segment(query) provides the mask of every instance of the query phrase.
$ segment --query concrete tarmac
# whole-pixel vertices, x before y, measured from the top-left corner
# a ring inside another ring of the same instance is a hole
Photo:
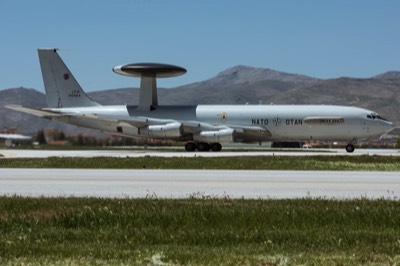
[[[0,169],[0,195],[10,196],[14,195],[34,197],[67,197],[71,196],[82,197],[129,198],[176,198],[199,197],[222,197],[256,199],[280,198],[293,198],[316,197],[340,199],[367,198],[383,198],[398,199],[400,192],[400,177],[398,172],[355,172],[333,171],[253,171],[209,170],[117,170],[59,169]]]

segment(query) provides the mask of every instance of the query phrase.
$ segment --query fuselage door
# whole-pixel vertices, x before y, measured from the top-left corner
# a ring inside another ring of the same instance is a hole
[[[222,112],[218,114],[220,117],[220,123],[226,124],[227,122],[228,116],[227,112]]]
[[[365,132],[369,137],[370,133],[369,123],[364,121],[363,123],[362,121],[362,127],[364,132]]]

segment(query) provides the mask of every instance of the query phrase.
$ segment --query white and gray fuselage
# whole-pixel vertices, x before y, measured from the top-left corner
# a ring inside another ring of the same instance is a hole
[[[190,121],[201,122],[221,127],[225,125],[246,127],[257,126],[267,129],[271,134],[266,140],[275,141],[304,140],[342,140],[353,142],[379,137],[393,127],[392,123],[382,118],[371,111],[356,107],[325,105],[211,105],[185,106],[158,106],[156,110],[148,111],[143,111],[136,106],[102,106],[46,109],[53,111],[68,114],[75,114],[107,118],[106,121],[89,118],[85,120],[80,116],[76,120],[74,116],[62,117],[58,120],[80,126],[88,127],[106,132],[133,137],[145,138],[150,136],[140,133],[140,128],[130,125],[122,125],[113,119],[119,119],[143,118],[167,123],[172,118],[176,121]]]

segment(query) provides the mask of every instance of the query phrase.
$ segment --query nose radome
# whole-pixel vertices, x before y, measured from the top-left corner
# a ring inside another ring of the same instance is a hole
[[[393,129],[394,128],[394,124],[392,122],[388,121],[383,121],[380,126],[380,127],[384,132],[382,134],[386,133]]]
[[[389,121],[385,121],[383,122],[387,125],[386,126],[390,128],[394,127],[394,126],[393,122]]]

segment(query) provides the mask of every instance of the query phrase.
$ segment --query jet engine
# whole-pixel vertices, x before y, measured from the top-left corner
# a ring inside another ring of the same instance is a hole
[[[226,142],[230,142],[234,141],[234,136],[235,130],[228,128],[227,129],[223,129],[216,131],[203,131],[199,133],[194,135],[193,138],[195,141],[213,143]]]
[[[149,137],[157,138],[178,137],[182,136],[182,127],[181,123],[167,123],[169,124],[161,125],[151,125],[139,129],[139,134],[142,135]]]

